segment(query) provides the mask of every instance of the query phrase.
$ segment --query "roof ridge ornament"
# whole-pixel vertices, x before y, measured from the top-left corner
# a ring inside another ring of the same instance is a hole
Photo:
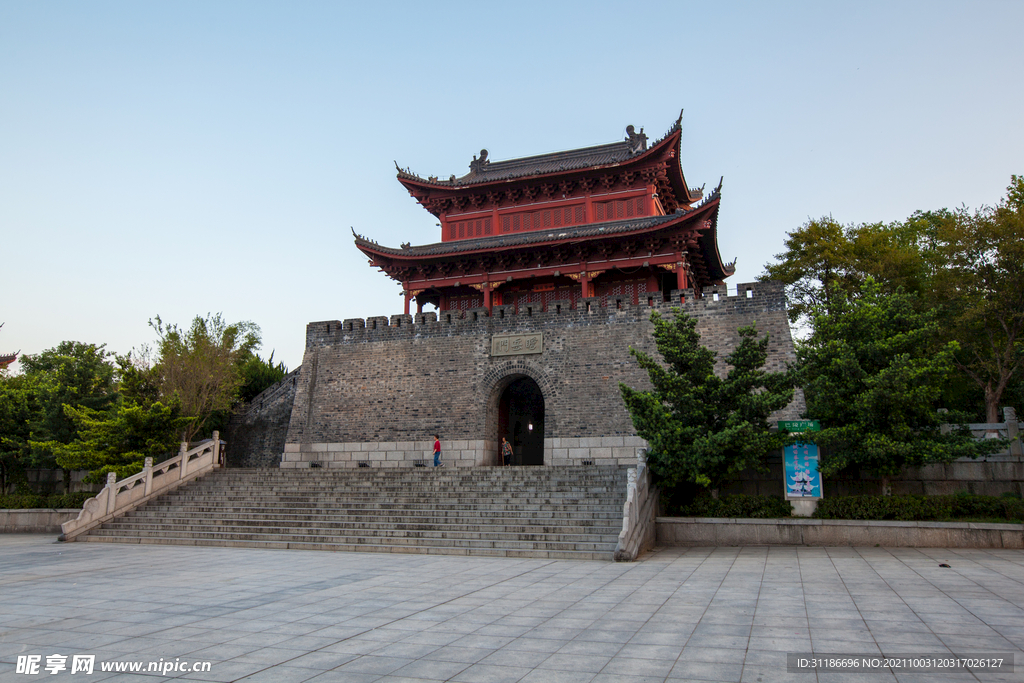
[[[641,127],[640,132],[636,134],[634,125],[627,125],[625,141],[628,143],[628,150],[631,155],[639,154],[647,149],[647,137],[643,131],[643,127]]]
[[[474,174],[483,170],[490,164],[488,157],[488,149],[481,149],[479,160],[475,154],[469,166],[471,174]]]
[[[683,117],[683,115],[684,109],[681,108],[679,116],[675,124],[675,127],[681,127],[681,121]]]

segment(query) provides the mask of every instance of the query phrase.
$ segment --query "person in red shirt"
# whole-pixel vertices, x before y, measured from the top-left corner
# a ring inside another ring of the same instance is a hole
[[[434,434],[435,440],[433,447],[434,457],[434,467],[442,466],[444,465],[440,462],[441,452],[441,446],[438,434]]]

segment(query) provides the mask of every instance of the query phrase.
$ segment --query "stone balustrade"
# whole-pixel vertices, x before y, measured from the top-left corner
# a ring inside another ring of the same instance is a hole
[[[132,509],[156,496],[167,492],[220,466],[220,433],[214,430],[212,440],[189,450],[187,443],[182,443],[179,454],[155,466],[151,457],[146,458],[143,471],[118,481],[114,473],[109,473],[106,486],[94,497],[87,500],[77,518],[62,524],[61,540],[72,541],[81,534]]]
[[[658,492],[651,482],[651,475],[646,460],[646,449],[640,448],[637,452],[637,467],[627,469],[627,496],[623,508],[623,523],[614,555],[615,561],[633,561],[645,550],[654,546],[656,530],[655,521]]]

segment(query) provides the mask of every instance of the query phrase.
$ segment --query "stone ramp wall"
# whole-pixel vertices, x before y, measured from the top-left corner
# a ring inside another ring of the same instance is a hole
[[[280,380],[233,414],[225,431],[226,450],[225,457],[227,467],[275,467],[280,465],[285,443],[301,366]]]

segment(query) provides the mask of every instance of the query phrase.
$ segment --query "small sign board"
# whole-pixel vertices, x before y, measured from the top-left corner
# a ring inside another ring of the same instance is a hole
[[[809,431],[820,431],[820,422],[817,420],[780,420],[778,423],[778,430],[790,433],[799,433]]]
[[[492,337],[491,356],[502,356],[543,353],[543,332],[527,334],[507,335],[496,335]]]
[[[785,480],[785,498],[790,499],[818,499],[822,497],[821,475],[818,470],[819,460],[818,446],[814,444],[798,442],[784,448],[783,453]]]

